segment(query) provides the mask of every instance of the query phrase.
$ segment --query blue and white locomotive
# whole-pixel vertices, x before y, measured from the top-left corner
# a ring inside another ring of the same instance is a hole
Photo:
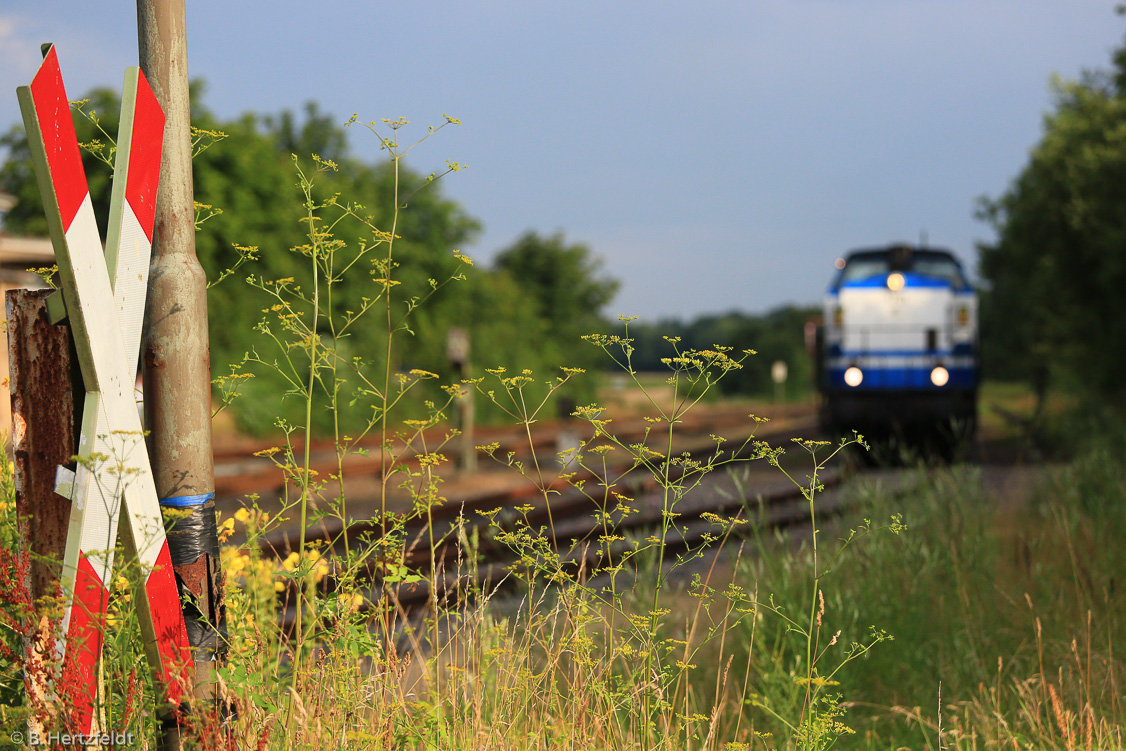
[[[971,435],[976,423],[978,381],[978,298],[956,256],[946,250],[900,244],[882,248],[854,250],[836,262],[838,270],[824,298],[824,321],[820,351],[820,385],[824,396],[822,418],[826,428],[837,433],[849,433],[854,429],[866,434],[912,436],[937,430],[949,437]]]

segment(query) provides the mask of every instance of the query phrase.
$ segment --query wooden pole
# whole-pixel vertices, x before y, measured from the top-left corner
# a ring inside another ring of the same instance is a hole
[[[149,290],[142,347],[145,414],[152,468],[162,506],[179,511],[168,533],[169,551],[185,603],[185,615],[196,668],[194,692],[197,699],[214,700],[215,668],[226,652],[226,623],[223,585],[215,520],[206,277],[196,257],[185,7],[184,0],[137,0],[140,65],[166,115],[163,157],[155,221]]]

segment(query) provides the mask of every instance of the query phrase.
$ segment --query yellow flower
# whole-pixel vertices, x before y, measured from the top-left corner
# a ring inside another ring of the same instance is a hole
[[[240,522],[244,523],[248,520],[250,516],[250,512],[245,508],[240,508],[234,515],[234,519]]]
[[[237,575],[241,571],[246,568],[250,561],[250,557],[248,554],[234,555],[229,561],[226,566],[227,573],[231,576]]]

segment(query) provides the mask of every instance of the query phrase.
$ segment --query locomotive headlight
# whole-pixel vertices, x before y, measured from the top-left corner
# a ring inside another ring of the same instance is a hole
[[[888,275],[886,284],[889,290],[894,291],[900,291],[905,285],[905,279],[902,274],[896,272]]]
[[[944,387],[949,381],[949,373],[947,369],[942,366],[937,366],[930,372],[930,381],[937,387]]]
[[[860,368],[851,365],[845,372],[843,377],[846,384],[851,387],[857,387],[863,382],[863,373]]]

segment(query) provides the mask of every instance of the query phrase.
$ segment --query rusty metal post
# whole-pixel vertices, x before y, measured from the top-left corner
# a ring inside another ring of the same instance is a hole
[[[9,342],[9,360],[13,424],[13,444],[16,503],[21,525],[21,536],[31,554],[29,590],[34,601],[57,596],[70,516],[70,500],[54,492],[57,466],[72,466],[79,439],[74,405],[82,402],[85,392],[67,322],[52,325],[45,300],[53,290],[16,290],[6,292],[6,312]]]
[[[214,701],[215,665],[225,655],[226,617],[215,520],[206,277],[196,257],[185,9],[184,0],[137,0],[140,65],[167,117],[153,241],[153,250],[142,347],[145,411],[152,470],[166,518],[170,553],[185,604],[185,616],[196,665],[195,698]]]
[[[21,554],[29,556],[26,586],[35,610],[24,615],[34,620],[27,633],[25,648],[29,665],[51,665],[55,660],[51,623],[59,602],[61,565],[66,548],[71,500],[54,493],[56,470],[61,464],[75,468],[71,458],[78,452],[78,428],[75,404],[81,404],[86,393],[68,323],[52,324],[46,301],[52,290],[15,290],[6,291],[16,504],[20,524]],[[37,709],[42,707],[47,695],[46,671],[29,670],[25,682],[32,703],[31,729],[43,731],[38,724]]]

